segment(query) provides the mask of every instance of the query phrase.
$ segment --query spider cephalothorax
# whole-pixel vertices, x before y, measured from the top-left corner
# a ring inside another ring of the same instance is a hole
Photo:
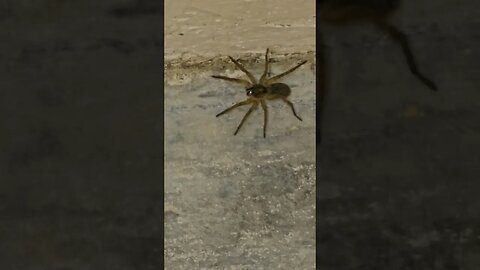
[[[264,95],[268,93],[268,91],[266,87],[262,85],[258,84],[256,84],[246,89],[246,94],[247,96],[251,96],[256,98],[260,98],[264,96]]]
[[[248,116],[257,108],[259,103],[261,105],[264,112],[264,123],[263,136],[266,137],[266,129],[268,118],[267,108],[265,100],[269,100],[280,99],[286,103],[291,108],[294,115],[301,121],[303,120],[296,114],[293,104],[287,99],[291,91],[289,86],[283,83],[274,83],[279,79],[292,72],[308,61],[304,61],[292,68],[280,74],[270,78],[267,77],[269,62],[268,57],[269,49],[267,49],[265,56],[265,67],[264,72],[258,82],[254,76],[248,71],[237,61],[233,58],[229,56],[230,60],[241,70],[248,76],[249,80],[214,75],[213,78],[221,79],[238,83],[244,85],[246,90],[247,100],[235,104],[216,115],[217,117],[243,105],[252,104],[252,105],[241,121],[234,134],[236,135]]]

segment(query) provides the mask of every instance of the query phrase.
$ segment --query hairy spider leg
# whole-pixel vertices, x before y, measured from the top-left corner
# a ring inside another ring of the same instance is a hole
[[[295,111],[293,103],[288,100],[289,99],[283,98],[281,99],[290,106],[295,117],[299,119],[300,121],[304,121],[296,114],[296,111]]]
[[[245,86],[246,87],[250,87],[251,85],[252,84],[248,81],[243,79],[227,77],[226,76],[214,75],[211,77],[218,79],[220,79],[233,82],[239,83]]]
[[[251,113],[254,110],[258,107],[258,102],[254,102],[253,104],[242,119],[234,134],[235,136],[238,133],[239,129],[240,129],[247,118]]]
[[[252,103],[252,101],[250,100],[244,100],[246,101],[239,102],[228,108],[216,115],[216,117],[218,117],[238,107]]]
[[[401,30],[387,22],[382,20],[378,20],[380,21],[376,21],[376,25],[381,29],[387,33],[394,41],[400,45],[407,60],[408,65],[410,70],[412,74],[418,78],[421,82],[432,90],[437,91],[438,89],[435,83],[424,75],[418,70],[417,64],[412,51],[410,47],[409,42],[407,37]]]
[[[264,72],[261,77],[259,81],[261,85],[264,81],[266,77],[268,72],[269,60],[268,56],[269,50],[268,48],[267,48],[265,56],[265,67]]]
[[[230,56],[229,55],[230,60],[242,71],[247,75],[250,80],[252,84],[256,84],[257,82],[254,76],[240,64],[240,63]]]
[[[267,106],[264,100],[261,100],[261,105],[264,112],[264,122],[263,135],[265,139],[266,137],[266,130],[268,119],[268,111]]]
[[[303,61],[299,64],[292,68],[282,73],[271,78],[266,81],[269,85],[270,84],[283,77],[288,74],[292,72],[307,62],[306,60],[304,61]]]

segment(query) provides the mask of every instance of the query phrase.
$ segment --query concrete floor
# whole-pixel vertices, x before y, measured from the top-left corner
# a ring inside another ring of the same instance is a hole
[[[315,269],[315,53],[315,2],[310,0],[293,2],[284,0],[250,1],[227,1],[202,0],[198,1],[166,1],[165,38],[165,269]],[[281,81],[292,87],[291,99],[303,121],[297,120],[287,106],[281,102],[270,102],[267,138],[263,138],[263,113],[260,108],[253,113],[237,135],[232,135],[248,108],[244,107],[218,118],[214,116],[232,104],[246,99],[245,90],[241,86],[211,78],[213,74],[235,77],[245,76],[225,56],[230,55],[241,60],[259,78],[264,68],[264,52],[267,47],[272,50],[272,74],[278,74],[305,59],[309,62]]]
[[[216,114],[231,105],[246,98],[243,86],[217,80],[203,75],[214,74],[233,75],[220,69],[223,65],[232,71],[233,63],[220,62],[209,67],[214,71],[204,70],[186,84],[166,85],[165,90],[165,261],[166,269],[315,269],[315,74],[310,65],[305,65],[283,81],[292,87],[291,99],[303,121],[301,122],[294,117],[289,107],[280,102],[269,102],[269,123],[267,129],[267,138],[263,138],[263,113],[260,108],[251,115],[237,135],[233,137],[233,132],[248,108],[242,107],[222,117],[215,118]],[[300,62],[294,58],[312,59],[314,54],[297,56],[282,63],[272,63],[272,72],[276,74]],[[255,74],[262,74],[263,64],[246,65]]]

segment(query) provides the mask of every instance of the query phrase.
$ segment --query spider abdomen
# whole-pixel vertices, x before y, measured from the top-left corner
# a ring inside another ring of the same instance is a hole
[[[269,99],[284,98],[288,97],[289,96],[291,91],[289,86],[283,83],[274,83],[270,85],[268,89],[269,91]]]

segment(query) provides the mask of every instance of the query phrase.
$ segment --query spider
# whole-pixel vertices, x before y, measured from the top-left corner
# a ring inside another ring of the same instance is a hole
[[[250,104],[253,104],[242,119],[235,132],[234,131],[234,136],[237,134],[247,118],[258,106],[260,104],[264,112],[264,116],[263,137],[266,138],[266,130],[268,119],[268,112],[266,102],[266,100],[271,100],[280,99],[290,107],[295,117],[301,121],[303,121],[296,113],[292,102],[287,99],[290,94],[291,90],[289,86],[283,83],[276,83],[277,80],[292,72],[307,62],[308,61],[303,61],[294,67],[282,73],[267,79],[267,75],[269,66],[269,57],[268,59],[269,49],[267,48],[265,56],[265,69],[259,81],[235,59],[229,56],[230,60],[242,71],[248,76],[249,80],[216,75],[211,76],[214,78],[225,80],[241,84],[245,87],[247,98],[246,100],[239,102],[228,108],[216,115],[218,117],[238,107]]]

